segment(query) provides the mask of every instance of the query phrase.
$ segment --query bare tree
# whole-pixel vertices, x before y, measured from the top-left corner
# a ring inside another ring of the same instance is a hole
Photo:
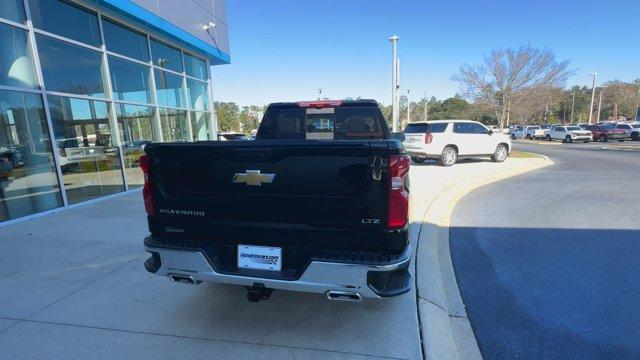
[[[548,89],[552,87],[561,87],[572,72],[568,69],[569,61],[557,62],[553,51],[546,49],[536,49],[528,45],[514,49],[494,50],[484,60],[484,64],[475,66],[466,64],[461,66],[459,74],[452,79],[461,83],[465,96],[472,98],[477,101],[490,104],[498,119],[499,126],[503,128],[506,117],[508,103],[512,107],[516,106],[528,96],[541,88]]]
[[[628,83],[617,80],[613,80],[603,84],[604,90],[604,100],[605,116],[614,120],[618,120],[621,116],[626,117],[633,117],[635,114],[636,95],[638,90],[638,87],[632,83]]]

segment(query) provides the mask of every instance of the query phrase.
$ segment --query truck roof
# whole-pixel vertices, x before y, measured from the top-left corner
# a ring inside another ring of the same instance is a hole
[[[361,99],[357,100],[321,100],[309,101],[287,102],[278,102],[269,104],[268,107],[288,108],[297,107],[332,107],[336,106],[347,107],[370,106],[378,106],[377,101],[372,99]]]

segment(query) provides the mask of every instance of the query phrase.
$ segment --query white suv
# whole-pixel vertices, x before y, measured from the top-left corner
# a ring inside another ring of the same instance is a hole
[[[405,136],[404,147],[414,162],[420,163],[428,159],[436,159],[444,166],[452,166],[459,158],[483,156],[489,156],[494,162],[501,162],[505,160],[511,151],[511,139],[505,134],[492,131],[479,122],[468,120],[439,120],[435,121],[409,123],[404,131]]]
[[[575,141],[581,141],[587,143],[591,141],[592,137],[591,131],[587,130],[582,130],[580,127],[572,125],[567,126],[559,125],[555,125],[548,130],[545,137],[548,141],[557,140],[561,140],[565,143],[571,143]]]

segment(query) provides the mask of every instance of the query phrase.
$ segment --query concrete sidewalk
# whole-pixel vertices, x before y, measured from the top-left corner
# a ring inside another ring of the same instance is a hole
[[[419,359],[422,355],[415,289],[401,297],[378,301],[370,300],[359,303],[328,302],[320,295],[276,291],[269,301],[254,304],[245,301],[245,288],[207,283],[195,286],[170,283],[167,279],[147,274],[142,264],[147,256],[142,247],[142,239],[147,234],[145,213],[139,193],[133,193],[0,228],[0,240],[4,249],[0,254],[0,358],[21,359],[43,358],[52,359],[117,359],[140,358],[168,359],[194,357],[235,358],[374,358]],[[510,159],[502,164],[469,160],[448,168],[427,164],[411,166],[412,204],[411,217],[414,224],[411,241],[416,244],[427,208],[439,193],[454,186],[461,180],[489,174],[524,163],[531,159]],[[418,282],[427,278],[418,273]]]
[[[0,256],[0,359],[148,359],[204,358],[235,359],[253,358],[270,359],[296,358],[313,359],[355,359],[374,358],[421,359],[415,289],[401,297],[380,301],[365,301],[361,303],[328,302],[322,295],[275,291],[270,300],[256,304],[247,302],[244,287],[204,283],[197,286],[170,283],[168,279],[148,274],[142,265],[148,254],[143,250],[142,239],[147,234],[146,219],[140,193],[134,193],[0,228],[0,237],[3,249]]]

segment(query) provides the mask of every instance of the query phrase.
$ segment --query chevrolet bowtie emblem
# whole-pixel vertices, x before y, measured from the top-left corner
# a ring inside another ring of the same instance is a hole
[[[267,174],[269,173],[261,174],[261,170],[245,170],[245,173],[235,173],[233,180],[234,183],[244,183],[249,186],[261,186],[262,183],[272,183],[275,177],[275,174]]]

